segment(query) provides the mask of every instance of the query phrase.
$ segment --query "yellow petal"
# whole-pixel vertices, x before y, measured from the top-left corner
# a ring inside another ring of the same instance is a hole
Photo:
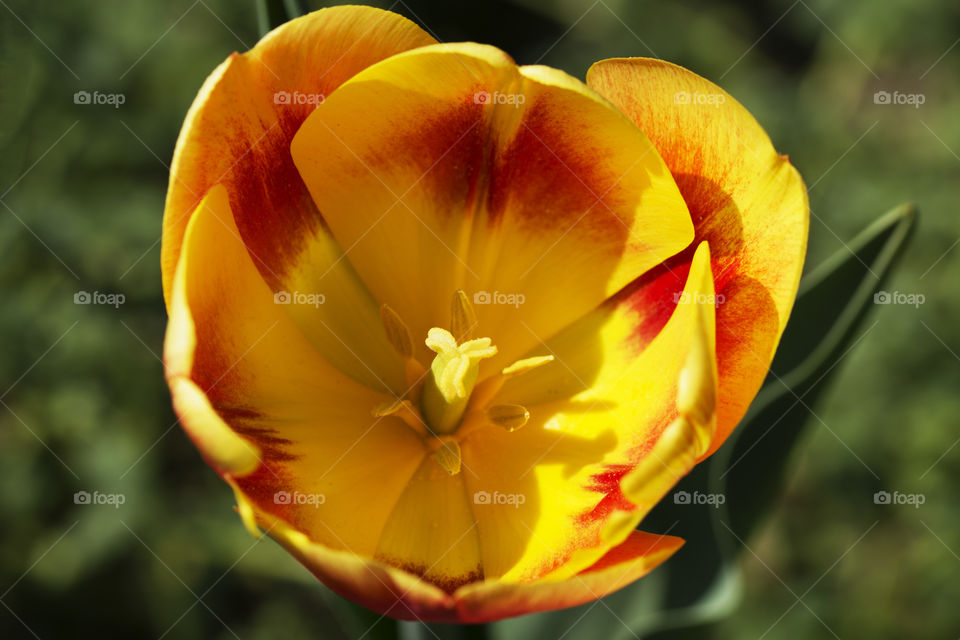
[[[427,452],[420,437],[398,417],[370,415],[386,398],[339,372],[317,354],[286,313],[286,306],[275,304],[271,290],[260,276],[235,230],[225,187],[216,186],[191,216],[175,281],[164,357],[174,402],[184,427],[214,466],[240,488],[257,509],[283,518],[309,537],[332,548],[346,548],[372,556],[393,507]]]
[[[713,435],[716,388],[713,291],[708,246],[700,245],[685,283],[686,302],[677,303],[665,326],[653,339],[645,340],[632,298],[615,298],[552,339],[530,356],[551,353],[556,362],[507,381],[493,401],[499,404],[524,403],[531,415],[526,427],[512,434],[492,426],[477,429],[463,445],[464,466],[475,474],[463,474],[470,494],[491,497],[475,505],[485,575],[511,581],[566,578],[589,566],[624,538],[705,450]],[[627,495],[620,481],[646,464],[648,482],[631,485]],[[669,426],[679,419],[690,425],[685,441],[678,440]],[[519,495],[522,499],[499,499],[497,495]]]
[[[449,593],[412,573],[371,558],[318,544],[271,514],[257,513],[260,525],[332,590],[375,611],[395,618],[430,622],[479,623],[582,604],[616,591],[652,571],[680,548],[684,542],[679,538],[636,531],[585,570],[565,580],[524,583],[507,583],[496,579],[469,583]]]
[[[433,456],[425,458],[397,501],[380,537],[375,557],[381,561],[427,579],[450,593],[462,585],[482,578],[477,530],[469,505],[465,498],[464,475],[471,473],[467,468],[452,476]]]
[[[642,132],[579,81],[546,67],[519,67],[501,50],[477,44],[446,44],[423,47],[374,64],[341,86],[307,118],[291,145],[294,161],[336,239],[375,297],[396,309],[415,335],[425,335],[431,327],[448,326],[450,296],[462,288],[473,299],[480,335],[490,336],[501,352],[484,365],[485,372],[498,371],[535,345],[592,309],[631,280],[689,244],[693,227],[673,179]],[[423,361],[431,356],[418,344]]]
[[[267,516],[261,516],[264,520],[263,525],[273,537],[332,590],[375,611],[396,618],[411,620],[427,620],[442,619],[454,610],[454,599],[438,587],[408,572],[373,559],[369,556],[358,555],[349,551],[333,549],[312,540],[281,520]]]
[[[715,451],[738,423],[763,382],[796,295],[806,247],[809,214],[806,187],[786,156],[778,155],[765,132],[749,112],[724,90],[690,71],[664,61],[640,58],[607,60],[596,63],[588,74],[588,84],[607,98],[648,135],[673,174],[689,208],[696,230],[697,242],[709,241],[718,300],[716,339],[719,376],[716,435],[705,456]],[[650,309],[648,322],[655,325],[662,306],[681,289],[680,267],[692,259],[692,250],[688,250],[639,283],[644,308]]]
[[[511,583],[496,581],[472,584],[462,588],[456,595],[459,621],[478,622],[497,620],[501,618],[569,607],[593,601],[609,594],[643,577],[667,559],[681,547],[683,542],[680,538],[656,535],[633,530],[625,540],[605,554],[593,565],[581,572],[563,580],[528,583]]]
[[[242,475],[251,473],[259,466],[261,453],[257,446],[241,436],[222,420],[200,388],[188,378],[180,377],[171,377],[169,383],[175,411],[188,434],[212,466],[224,473]]]

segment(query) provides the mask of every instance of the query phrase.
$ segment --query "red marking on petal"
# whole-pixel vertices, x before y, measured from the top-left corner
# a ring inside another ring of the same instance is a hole
[[[622,493],[621,484],[623,477],[635,468],[636,464],[651,452],[663,431],[677,416],[677,410],[675,406],[662,407],[662,414],[649,422],[639,440],[625,452],[624,459],[633,462],[609,464],[604,465],[604,470],[591,476],[591,482],[586,488],[603,495],[592,510],[576,516],[577,525],[585,528],[604,521],[616,511],[634,511],[639,507]],[[654,505],[638,505],[650,508]]]
[[[600,520],[604,520],[615,511],[632,511],[637,507],[625,497],[620,488],[620,483],[623,477],[633,469],[633,465],[625,464],[612,464],[607,466],[607,470],[591,476],[592,483],[587,488],[605,495],[592,510],[577,517],[578,525],[585,526]]]
[[[260,141],[252,141],[245,138],[231,140],[232,154],[239,159],[231,172],[230,204],[240,233],[255,265],[272,289],[282,288],[279,278],[292,257],[297,255],[306,240],[320,228],[325,225],[294,164],[289,148],[289,142],[310,110],[291,109],[290,113],[284,112],[276,123],[277,135],[265,135]]]
[[[711,253],[711,268],[718,302],[726,299],[725,291],[740,270],[742,235],[739,213],[728,194],[712,181],[697,175],[686,174],[673,176],[690,211],[695,230],[695,239],[685,250],[633,281],[606,303],[613,305],[626,304],[638,314],[639,321],[634,335],[635,341],[633,347],[639,351],[652,341],[667,323],[683,291],[696,248],[703,241],[709,242]]]
[[[431,567],[421,563],[419,564],[401,561],[377,555],[377,560],[390,565],[414,575],[438,587],[447,593],[452,595],[457,589],[465,585],[484,580],[483,568],[478,564],[474,571],[458,576],[448,576],[426,575]]]
[[[277,498],[282,492],[293,493],[297,488],[293,484],[283,464],[299,457],[286,451],[293,441],[277,436],[275,429],[261,426],[266,417],[254,410],[243,408],[220,409],[216,410],[224,421],[236,432],[254,444],[259,448],[261,463],[253,473],[242,477],[234,477],[234,480],[243,492],[261,509],[283,519],[295,527],[301,528],[302,521],[297,510],[305,508]]]
[[[619,206],[608,193],[618,177],[609,174],[602,150],[589,147],[589,136],[577,136],[556,111],[557,107],[544,101],[536,101],[527,108],[521,124],[514,137],[494,161],[488,197],[488,206],[491,226],[497,224],[508,208],[515,212],[518,219],[534,228],[555,227],[566,229],[574,225],[588,224],[601,236],[611,236],[615,240],[626,236],[628,221],[621,220],[612,212]]]
[[[483,182],[487,152],[489,131],[484,123],[483,105],[475,103],[471,95],[469,100],[465,99],[452,108],[439,113],[424,113],[419,119],[419,128],[405,135],[398,135],[386,144],[381,156],[374,159],[372,166],[408,165],[420,168],[414,177],[425,185],[416,189],[430,194],[438,200],[430,203],[438,211],[452,216],[471,215]]]

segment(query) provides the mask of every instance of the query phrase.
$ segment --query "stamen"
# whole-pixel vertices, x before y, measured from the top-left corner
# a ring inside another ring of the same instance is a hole
[[[466,293],[462,290],[457,290],[453,298],[451,307],[451,326],[452,334],[457,341],[464,341],[471,338],[473,330],[477,322],[475,310]]]
[[[418,410],[409,400],[403,399],[399,399],[386,402],[374,408],[372,414],[376,417],[381,417],[391,415],[395,416],[401,419],[418,433],[423,436],[429,435],[429,430],[423,420]]]
[[[478,385],[473,394],[472,407],[477,408],[487,405],[500,390],[507,379],[523,374],[553,361],[555,356],[548,355],[527,358],[519,360],[504,368],[499,376],[491,376]]]
[[[434,460],[446,471],[451,475],[455,475],[460,472],[462,463],[462,456],[460,446],[456,440],[450,439],[443,439],[433,455]]]
[[[380,310],[381,320],[390,344],[404,360],[405,379],[408,386],[407,394],[415,400],[419,399],[421,385],[425,372],[423,365],[414,357],[413,344],[409,329],[400,317],[398,313],[386,304],[382,304]]]
[[[521,359],[506,367],[502,371],[502,375],[508,378],[513,376],[522,374],[553,361],[554,355],[548,355],[546,356],[539,356]]]
[[[380,308],[381,320],[387,335],[389,341],[398,354],[405,358],[409,358],[413,356],[413,345],[409,330],[397,312],[386,304],[382,304]]]
[[[530,415],[529,411],[524,406],[515,404],[504,404],[502,405],[495,405],[488,407],[485,413],[486,419],[490,422],[505,429],[510,432],[517,430],[526,424],[529,419]]]

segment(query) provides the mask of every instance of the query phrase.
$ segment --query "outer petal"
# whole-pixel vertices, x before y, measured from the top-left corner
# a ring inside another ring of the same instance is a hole
[[[492,47],[468,43],[425,47],[393,57],[363,71],[335,91],[306,121],[291,145],[294,160],[333,233],[374,296],[397,310],[416,336],[424,336],[430,327],[448,325],[450,297],[459,288],[475,296],[479,331],[499,346],[499,356],[484,362],[485,371],[495,371],[589,311],[634,278],[686,246],[693,235],[689,215],[670,175],[642,132],[579,81],[546,67],[517,67],[505,53]],[[431,355],[421,343],[423,359]]]
[[[191,217],[175,279],[165,349],[165,366],[175,406],[183,426],[209,462],[263,512],[279,516],[311,538],[337,550],[346,548],[372,556],[390,513],[426,453],[420,438],[397,418],[374,419],[370,409],[388,399],[344,375],[316,354],[261,278],[236,231],[224,186],[214,186]]]
[[[687,279],[685,302],[677,305],[666,326],[654,336],[644,335],[633,298],[613,299],[529,355],[554,354],[555,362],[508,381],[494,401],[527,405],[532,418],[521,430],[509,433],[495,426],[481,427],[462,445],[464,465],[474,472],[463,474],[469,490],[475,496],[474,513],[477,520],[485,575],[510,582],[565,578],[585,569],[626,538],[642,518],[692,466],[713,439],[716,390],[713,292],[708,248],[705,242],[697,251]],[[498,497],[520,494],[523,500]]]
[[[375,611],[401,619],[438,622],[475,623],[492,621],[508,617],[574,606],[609,594],[644,576],[670,557],[684,542],[678,538],[635,531],[622,543],[608,552],[592,566],[565,580],[528,583],[507,583],[497,580],[475,582],[448,593],[414,575],[372,559],[344,551],[338,551],[313,542],[281,520],[266,514],[259,514],[259,524],[329,587],[338,593]],[[241,510],[253,508],[240,492],[238,498]]]
[[[563,580],[520,584],[494,581],[476,583],[464,587],[456,593],[459,620],[482,622],[531,613],[576,606],[610,594],[646,575],[675,553],[684,543],[680,538],[652,534],[633,530],[624,541],[604,554],[596,563],[578,574]]]
[[[706,457],[722,443],[743,416],[764,379],[796,296],[806,247],[809,211],[805,185],[786,157],[777,154],[763,129],[742,105],[716,85],[687,70],[664,61],[648,59],[616,59],[597,62],[588,73],[588,84],[612,102],[650,137],[675,178],[693,217],[698,241],[709,240],[719,304],[717,315],[717,355],[720,379],[716,434]],[[666,321],[673,296],[683,284],[675,272],[693,256],[689,250],[634,284],[646,310],[644,322],[654,328]]]
[[[365,67],[397,53],[434,42],[423,30],[399,15],[367,7],[346,6],[321,10],[276,28],[247,53],[232,55],[209,76],[186,117],[174,154],[163,224],[162,265],[164,289],[169,307],[172,280],[190,214],[213,185],[224,184],[239,232],[259,270],[273,290],[323,295],[326,303],[318,308],[294,304],[287,308],[311,342],[335,365],[369,386],[402,391],[402,366],[386,357],[392,353],[380,330],[377,304],[371,299],[335,244],[292,162],[288,147],[299,126],[320,100]],[[309,265],[301,262],[306,251]]]

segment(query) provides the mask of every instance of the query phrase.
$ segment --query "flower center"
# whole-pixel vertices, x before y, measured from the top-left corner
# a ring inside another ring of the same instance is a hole
[[[490,338],[481,338],[466,341],[460,344],[448,330],[434,327],[429,330],[425,344],[437,354],[434,358],[421,395],[421,410],[426,423],[436,434],[452,433],[459,425],[479,373],[479,364],[481,360],[494,356],[498,349],[492,345]]]
[[[386,305],[381,306],[381,317],[388,339],[396,351],[404,358],[408,389],[405,394],[374,409],[374,416],[392,415],[402,419],[424,439],[438,465],[452,474],[459,473],[461,465],[461,444],[480,425],[494,425],[512,431],[522,427],[531,415],[525,406],[512,404],[493,404],[492,400],[506,379],[552,361],[552,356],[537,357],[520,360],[478,383],[480,362],[497,354],[497,348],[488,337],[471,338],[477,322],[475,312],[465,292],[461,290],[454,294],[452,306],[451,330],[435,327],[429,329],[425,345],[436,354],[427,370],[414,356],[413,343],[407,326],[393,309]]]

